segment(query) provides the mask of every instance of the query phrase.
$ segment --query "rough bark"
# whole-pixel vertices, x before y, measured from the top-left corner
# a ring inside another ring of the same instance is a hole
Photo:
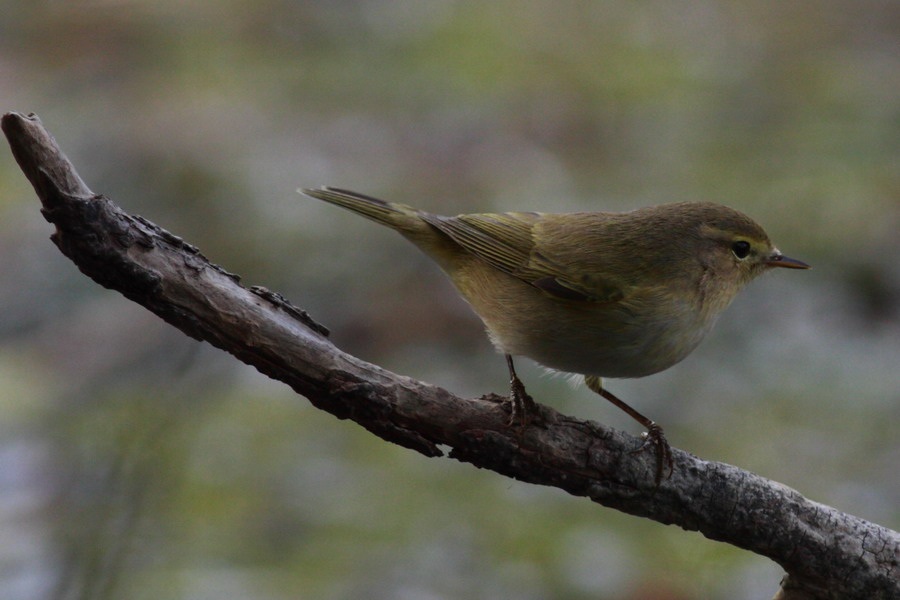
[[[209,262],[196,248],[141,217],[128,215],[111,201],[90,191],[36,116],[7,113],[1,123],[16,159],[40,198],[44,217],[57,228],[51,239],[88,277],[141,305],[190,336],[223,349],[268,376],[286,383],[317,407],[343,419],[353,420],[379,437],[431,457],[448,456],[525,482],[556,487],[630,514],[678,526],[771,558],[787,571],[778,598],[841,599],[900,599],[900,534],[807,499],[792,489],[730,465],[703,460],[673,448],[674,473],[657,487],[654,483],[655,453],[633,451],[642,441],[602,425],[569,417],[542,405],[543,423],[509,428],[507,412],[498,395],[466,400],[440,388],[386,371],[343,352],[327,340],[327,330],[278,294],[260,287],[242,287],[238,277]]]

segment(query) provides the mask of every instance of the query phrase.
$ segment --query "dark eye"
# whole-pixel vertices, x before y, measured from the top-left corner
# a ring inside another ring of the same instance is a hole
[[[731,247],[733,254],[739,259],[745,259],[749,255],[751,247],[749,242],[741,240],[733,243]]]

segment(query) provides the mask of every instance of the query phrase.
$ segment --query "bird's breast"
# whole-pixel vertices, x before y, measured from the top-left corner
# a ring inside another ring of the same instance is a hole
[[[553,297],[514,277],[483,270],[475,264],[472,269],[453,278],[460,291],[483,320],[495,345],[504,353],[526,356],[549,368],[568,372],[618,378],[642,377],[664,370],[685,358],[700,342],[712,326],[717,315],[690,302],[673,299],[667,290],[648,290],[613,303],[568,301]]]

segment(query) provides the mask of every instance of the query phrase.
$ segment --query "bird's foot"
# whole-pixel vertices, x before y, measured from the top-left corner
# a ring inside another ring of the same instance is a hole
[[[647,431],[642,436],[644,440],[640,447],[633,451],[632,454],[639,453],[645,451],[651,447],[655,447],[656,459],[657,463],[655,477],[655,484],[658,488],[665,475],[665,479],[670,478],[674,471],[674,461],[671,448],[666,438],[662,428],[656,423],[651,421]]]
[[[533,399],[526,391],[524,385],[518,377],[512,377],[510,383],[510,394],[509,398],[510,408],[510,417],[507,423],[508,427],[518,426],[524,428],[533,423],[539,421],[540,415],[537,405]]]

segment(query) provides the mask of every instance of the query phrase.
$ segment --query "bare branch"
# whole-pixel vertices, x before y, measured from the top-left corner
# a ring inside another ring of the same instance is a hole
[[[462,399],[445,390],[392,373],[342,352],[327,340],[327,330],[273,291],[241,286],[238,277],[209,262],[196,248],[141,217],[128,215],[109,200],[90,191],[36,116],[8,113],[1,122],[14,155],[42,202],[44,216],[57,228],[51,239],[87,276],[147,308],[191,337],[209,342],[273,378],[286,383],[320,409],[354,421],[384,439],[432,457],[443,456],[442,446],[449,448],[450,457],[530,483],[553,486],[627,513],[678,526],[771,558],[787,571],[779,597],[827,599],[900,599],[900,534],[804,498],[795,490],[727,464],[706,461],[674,449],[675,473],[658,487],[654,486],[655,455],[632,452],[641,441],[596,423],[568,417],[542,405],[544,423],[509,429],[501,398],[491,395],[478,399]]]

